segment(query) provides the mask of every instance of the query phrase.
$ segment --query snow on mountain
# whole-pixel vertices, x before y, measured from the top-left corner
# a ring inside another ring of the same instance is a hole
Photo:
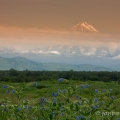
[[[79,54],[80,49],[79,46],[75,46],[63,45],[57,45],[55,46],[51,46],[41,47],[31,50],[32,53],[41,54],[49,54],[62,55],[68,55]]]
[[[100,32],[97,30],[91,25],[86,22],[81,23],[83,24],[80,23],[71,28],[72,31],[76,31],[89,32]]]
[[[0,53],[14,53],[18,51],[16,49],[12,47],[8,47],[0,46]]]

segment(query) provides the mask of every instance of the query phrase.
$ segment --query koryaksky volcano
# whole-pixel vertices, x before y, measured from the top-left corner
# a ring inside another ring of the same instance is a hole
[[[91,25],[86,22],[82,22],[84,23],[80,23],[72,27],[71,30],[74,31],[88,32],[100,32],[97,30]]]

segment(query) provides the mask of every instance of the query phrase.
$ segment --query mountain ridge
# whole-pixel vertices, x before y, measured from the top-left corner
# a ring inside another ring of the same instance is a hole
[[[67,71],[71,70],[78,71],[115,71],[112,69],[108,68],[94,65],[86,64],[77,65],[73,64],[57,63],[51,63],[53,62],[47,63],[43,63],[35,62],[26,58],[22,57],[20,57],[6,58],[0,57],[0,70],[8,70],[12,68],[18,70],[27,70],[25,69],[32,70],[38,70],[42,71],[40,70],[56,71]]]

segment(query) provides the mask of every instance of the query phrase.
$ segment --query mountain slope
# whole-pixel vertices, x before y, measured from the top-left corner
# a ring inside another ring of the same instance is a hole
[[[40,63],[35,62],[31,61],[28,59],[21,57],[7,58],[0,57],[0,70],[8,70],[12,68],[13,68],[17,70],[23,70],[27,69],[32,70],[39,70],[37,69],[42,70],[43,70],[43,65]]]
[[[81,23],[83,24],[80,23],[71,28],[71,30],[76,31],[89,32],[98,32],[98,30],[97,30],[91,25],[86,22]]]
[[[81,65],[72,65],[68,64],[56,63],[38,63],[30,60],[23,57],[6,58],[1,57],[0,58],[0,70],[8,70],[12,68],[18,70],[23,70],[27,69],[32,70],[45,70],[54,71],[71,70],[71,69],[77,71],[113,71],[113,70],[108,68],[92,65],[83,64]]]

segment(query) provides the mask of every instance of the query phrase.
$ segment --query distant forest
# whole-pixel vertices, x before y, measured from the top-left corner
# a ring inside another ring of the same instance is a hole
[[[14,69],[9,69],[11,70],[0,71],[0,81],[11,82],[32,82],[36,81],[51,80],[57,80],[59,78],[63,78],[69,80],[78,80],[85,81],[89,80],[94,81],[100,81],[109,82],[114,81],[119,83],[120,85],[120,72],[115,71],[113,72],[108,72],[104,71],[106,72],[100,71],[102,72],[90,71],[72,71],[74,70],[66,71],[32,71],[26,70],[22,71],[18,71]]]

